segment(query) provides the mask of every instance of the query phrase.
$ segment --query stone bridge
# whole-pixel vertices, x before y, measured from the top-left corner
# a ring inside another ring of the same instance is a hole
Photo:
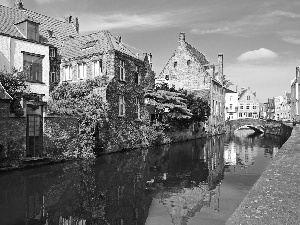
[[[231,130],[235,130],[243,128],[249,128],[253,130],[258,133],[264,133],[265,131],[265,126],[268,122],[266,120],[256,119],[247,118],[245,119],[231,120],[227,122],[227,125],[229,125]]]

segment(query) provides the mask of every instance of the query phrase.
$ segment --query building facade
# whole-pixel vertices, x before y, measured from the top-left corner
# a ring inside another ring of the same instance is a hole
[[[78,18],[73,18],[69,16],[63,21],[35,12],[25,8],[22,0],[16,0],[14,8],[12,8],[0,5],[0,69],[9,73],[16,71],[24,71],[27,76],[27,83],[30,87],[30,92],[42,95],[42,101],[48,101],[50,86],[56,85],[59,80],[60,62],[60,51],[64,41],[71,36],[76,37],[79,29]]]
[[[265,119],[270,119],[274,120],[275,118],[275,103],[274,98],[268,98],[267,105],[267,114],[266,112],[267,118]]]
[[[223,54],[218,54],[218,63],[216,66],[208,61],[205,55],[200,52],[185,40],[185,33],[179,33],[179,39],[177,48],[165,66],[160,74],[156,77],[155,82],[158,83],[167,83],[169,87],[175,87],[175,89],[184,89],[194,93],[198,96],[207,99],[211,107],[211,115],[209,119],[209,129],[213,132],[217,132],[224,126],[225,118],[224,110],[225,102],[225,90],[223,86]]]
[[[239,104],[238,97],[238,93],[230,90],[228,89],[226,89],[225,92],[225,119],[228,120],[234,120],[238,119],[238,110]]]
[[[300,68],[298,67],[296,67],[296,75],[295,79],[291,81],[291,93],[290,100],[291,110],[291,120],[299,121],[300,120],[299,111],[300,111],[299,108],[300,107],[299,104],[300,95],[299,91],[300,81],[299,75],[300,77]]]
[[[291,94],[286,92],[282,95],[284,96],[279,96],[274,98],[275,108],[275,120],[282,121],[290,121],[291,119],[291,104],[290,106],[291,98]]]
[[[249,86],[249,88],[247,89],[242,89],[242,90],[239,96],[239,101],[238,118],[244,118],[242,119],[249,118],[258,119],[259,117],[259,101],[256,96],[256,93],[251,91]]]

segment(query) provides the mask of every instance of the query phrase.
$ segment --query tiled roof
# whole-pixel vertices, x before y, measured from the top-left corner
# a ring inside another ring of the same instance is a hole
[[[118,42],[120,41],[108,31],[106,30],[101,31],[85,35],[73,38],[70,38],[64,42],[64,45],[62,49],[62,56],[65,58],[75,58],[84,57],[88,55],[99,54],[108,52],[110,50],[115,50],[124,53],[133,57],[138,58],[132,51],[123,44]]]
[[[1,83],[0,84],[0,99],[3,100],[11,100],[12,98],[5,90]]]
[[[238,93],[236,92],[226,88],[225,91],[225,93]]]
[[[198,50],[188,43],[186,43],[186,48],[190,53],[200,64],[205,65],[209,63],[209,62],[206,57],[205,55],[198,51]]]
[[[71,35],[77,38],[78,34],[72,23],[70,23],[63,21],[26,9],[21,10],[0,5],[0,32],[15,37],[24,38],[15,25],[17,23],[26,20],[35,21],[33,22],[39,23],[40,42],[50,44],[56,46],[60,50],[63,41]],[[53,31],[53,37],[50,37],[48,30]]]

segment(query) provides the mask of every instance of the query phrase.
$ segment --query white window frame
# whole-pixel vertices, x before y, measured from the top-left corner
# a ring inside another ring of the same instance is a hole
[[[53,82],[51,83],[56,82],[56,72],[50,72],[50,81]]]
[[[119,98],[119,116],[125,116],[125,99],[124,95],[120,95]]]
[[[136,97],[135,100],[135,112],[137,115],[137,119],[140,119],[140,101],[139,97]]]
[[[64,73],[65,81],[69,81],[72,80],[72,67],[70,65],[66,65],[65,67],[64,65]]]
[[[103,64],[102,59],[98,60],[93,61],[93,69],[92,67],[93,71],[93,75],[94,77],[97,76],[102,75],[103,71]]]
[[[77,66],[77,71],[78,79],[86,79],[86,72],[87,74],[86,67],[86,63],[84,62],[80,63],[78,63]]]
[[[50,57],[52,58],[56,57],[56,50],[54,48],[50,48]]]
[[[137,81],[138,82],[134,82],[139,85],[140,83],[141,78],[140,75],[140,68],[137,64],[135,70],[137,77]],[[134,80],[136,81],[136,79]]]
[[[125,81],[125,60],[120,59],[119,64],[119,78],[121,81]]]

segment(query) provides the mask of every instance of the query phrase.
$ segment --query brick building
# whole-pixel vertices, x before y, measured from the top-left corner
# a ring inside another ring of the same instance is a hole
[[[184,89],[195,93],[199,96],[208,99],[211,109],[211,115],[209,119],[209,127],[211,132],[217,132],[223,127],[225,115],[224,116],[225,95],[225,91],[223,87],[223,54],[218,54],[218,65],[216,66],[208,61],[205,55],[200,52],[185,40],[185,33],[179,33],[179,40],[177,48],[161,72],[156,78],[155,83],[167,83],[169,87],[174,87],[177,89]]]
[[[120,36],[116,37],[106,30],[97,32],[77,37],[73,37],[66,40],[62,49],[61,78],[61,82],[84,82],[90,79],[99,78],[101,81],[101,87],[94,91],[100,95],[103,101],[107,102],[109,107],[107,113],[109,118],[110,124],[109,130],[124,131],[124,140],[121,145],[125,148],[128,134],[128,127],[135,127],[138,129],[141,118],[148,115],[144,103],[144,94],[145,90],[154,86],[154,73],[152,70],[152,55],[145,53],[140,57],[138,54],[134,54],[122,40]],[[115,146],[115,148],[105,148],[117,151],[121,146]],[[106,136],[110,136],[108,130]]]
[[[298,67],[296,67],[296,75],[295,79],[291,81],[291,98],[290,96],[291,104],[291,119],[297,121],[299,121],[300,120],[299,111],[299,103],[300,95],[299,91],[300,79],[300,68]]]
[[[244,118],[242,119],[249,118],[258,119],[259,117],[259,101],[256,96],[256,93],[251,91],[249,86],[249,88],[248,89],[244,89],[242,88],[241,92],[239,95],[239,101],[238,118]]]
[[[70,36],[77,37],[79,27],[78,18],[72,18],[72,16],[67,16],[65,22],[30,10],[25,8],[21,0],[16,0],[14,8],[12,8],[0,5],[0,69],[10,73],[15,69],[19,71],[24,70],[27,74],[27,83],[30,87],[31,92],[38,94],[43,96],[43,101],[47,101],[49,97],[49,88],[57,82],[59,78],[60,64],[60,58],[59,54],[63,41]]]

